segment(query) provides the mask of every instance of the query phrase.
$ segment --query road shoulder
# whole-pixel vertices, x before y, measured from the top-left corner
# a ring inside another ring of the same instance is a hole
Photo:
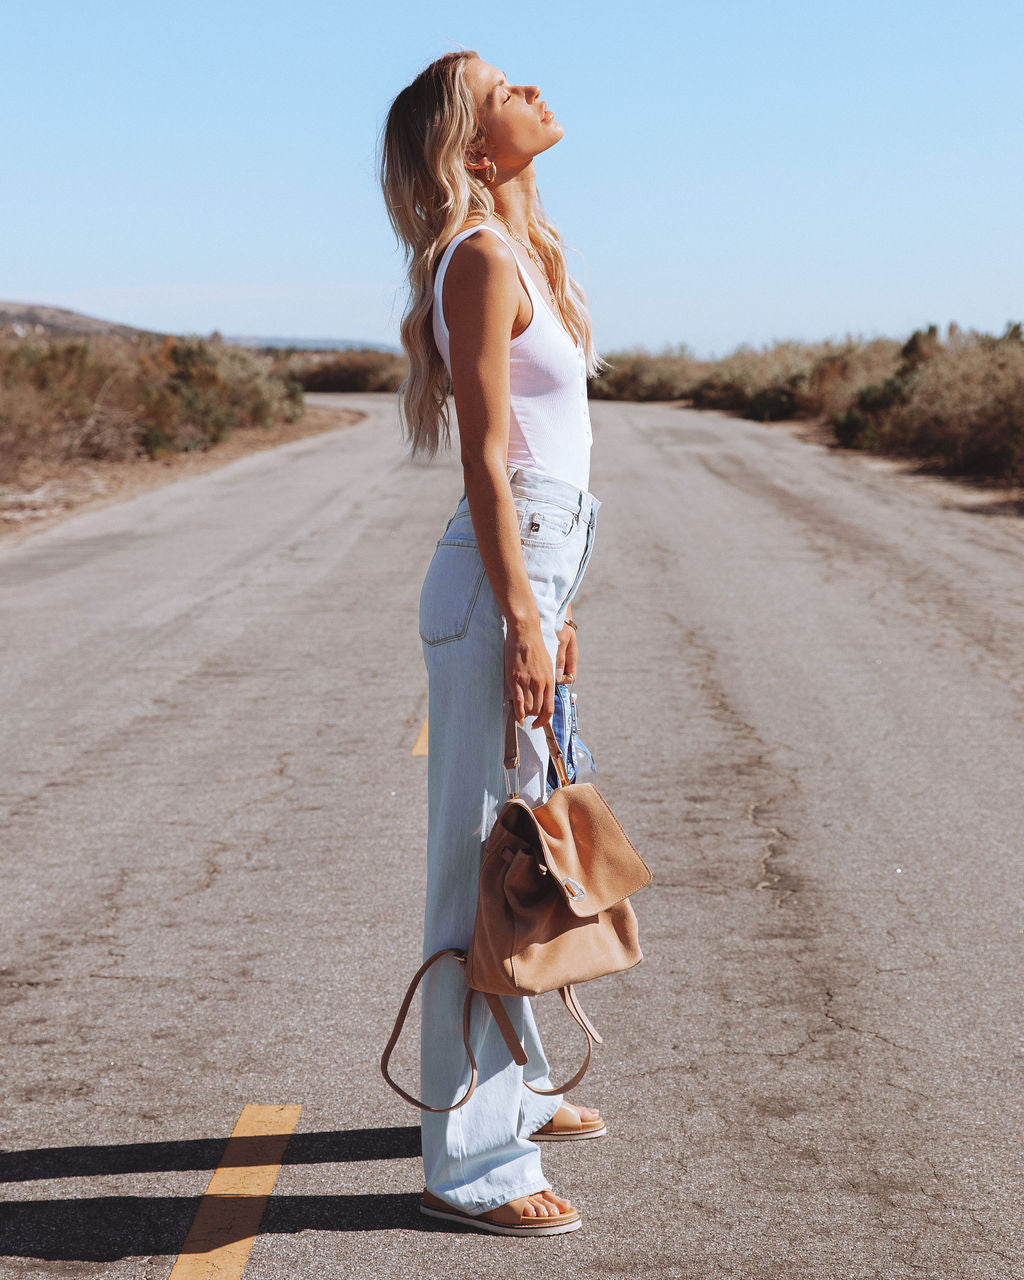
[[[235,429],[227,439],[208,450],[177,453],[156,458],[144,457],[123,461],[79,460],[42,466],[25,486],[0,486],[0,545],[16,545],[31,535],[86,510],[108,506],[161,486],[215,469],[248,454],[274,448],[307,437],[353,425],[363,420],[367,414],[355,409],[313,403],[295,422],[282,422],[270,428],[250,427]]]

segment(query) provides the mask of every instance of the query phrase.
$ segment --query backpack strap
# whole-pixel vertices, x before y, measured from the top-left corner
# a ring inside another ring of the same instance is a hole
[[[399,1010],[393,1030],[381,1059],[381,1072],[386,1082],[403,1099],[421,1110],[433,1113],[448,1113],[464,1106],[475,1091],[478,1077],[477,1065],[470,1043],[469,1031],[471,1002],[475,990],[468,987],[463,1007],[462,1035],[471,1069],[470,1083],[461,1099],[449,1107],[432,1107],[417,1099],[395,1082],[388,1070],[391,1057],[401,1035],[411,1003],[421,980],[434,963],[445,956],[452,956],[464,965],[467,952],[456,948],[446,948],[435,953],[424,962],[413,977]],[[559,994],[567,1010],[584,1032],[587,1040],[586,1056],[580,1068],[570,1080],[553,1089],[538,1089],[524,1081],[525,1086],[540,1096],[556,1096],[568,1092],[579,1084],[589,1068],[594,1044],[604,1042],[581,1007],[574,986],[559,987]],[[514,1028],[500,996],[482,991],[489,1009],[514,1061],[521,1067],[527,1064],[528,1056]]]
[[[519,728],[510,703],[506,707],[504,762],[506,792],[510,800],[520,796],[521,779],[518,734]],[[556,772],[560,786],[566,786],[570,783],[563,753],[550,723],[544,727],[551,762]]]
[[[572,1078],[558,1087],[546,1090],[536,1088],[524,1080],[525,1086],[533,1092],[543,1096],[556,1096],[572,1090],[580,1083],[589,1067],[594,1043],[602,1043],[602,1038],[581,1007],[573,985],[559,988],[559,994],[567,1010],[582,1029],[587,1039],[587,1051],[582,1065]],[[515,1062],[520,1065],[525,1065],[528,1059],[524,1049],[514,1029],[500,997],[484,992],[486,1000],[501,1034]]]
[[[455,948],[448,948],[436,952],[424,962],[413,977],[399,1010],[393,1030],[382,1057],[380,1066],[385,1081],[405,1100],[415,1107],[427,1112],[442,1113],[454,1111],[467,1103],[475,1090],[478,1076],[477,1065],[470,1045],[469,1030],[472,989],[468,988],[463,1007],[462,1027],[463,1039],[471,1067],[471,1081],[462,1098],[450,1107],[432,1107],[414,1097],[395,1082],[388,1071],[391,1056],[398,1042],[413,998],[421,980],[434,963],[445,956],[453,956],[464,965],[466,958],[465,951]]]

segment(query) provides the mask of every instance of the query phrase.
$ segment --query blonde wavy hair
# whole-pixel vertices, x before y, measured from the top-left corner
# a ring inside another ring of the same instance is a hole
[[[471,50],[448,53],[430,64],[392,101],[383,131],[379,175],[390,222],[408,262],[409,298],[401,326],[401,340],[409,360],[409,374],[398,391],[404,433],[414,455],[421,452],[431,455],[450,444],[450,379],[433,337],[432,320],[434,278],[438,261],[454,235],[466,224],[476,225],[495,213],[494,199],[482,179],[465,167],[466,150],[484,143],[484,134],[478,121],[475,102],[464,73],[468,61],[479,56]],[[591,376],[604,365],[594,352],[591,323],[583,291],[567,272],[561,239],[537,199],[528,227],[530,243],[543,262],[557,307],[567,328],[580,341]]]

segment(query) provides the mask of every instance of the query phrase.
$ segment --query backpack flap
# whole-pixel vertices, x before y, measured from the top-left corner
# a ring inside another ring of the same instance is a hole
[[[573,784],[559,787],[544,804],[528,811],[537,831],[546,866],[573,915],[580,918],[595,916],[627,898],[650,883],[651,873],[628,838],[604,799],[592,784]]]

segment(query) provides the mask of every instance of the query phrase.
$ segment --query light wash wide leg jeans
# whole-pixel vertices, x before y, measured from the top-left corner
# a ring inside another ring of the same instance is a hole
[[[429,679],[428,817],[428,863],[423,957],[447,947],[467,948],[474,930],[481,851],[506,794],[504,779],[504,622],[479,555],[467,501],[464,496],[439,542],[424,581],[420,605],[420,631]],[[528,1137],[556,1113],[561,1097],[541,1097],[525,1088],[524,1079],[540,1089],[552,1087],[529,999],[505,998],[505,1006],[530,1058],[526,1068],[515,1065],[482,997],[473,998],[470,1037],[479,1072],[477,1091],[464,1107],[445,1114],[421,1113],[425,1184],[430,1191],[464,1212],[480,1213],[550,1187],[542,1172],[539,1148]],[[559,630],[591,556],[599,504],[591,495],[543,473],[518,469],[509,474],[519,521],[524,560],[540,613],[542,631],[553,663]],[[421,1047],[421,1098],[431,1106],[450,1106],[464,1093],[471,1076],[460,1029],[466,985],[462,966],[450,956],[433,967],[423,981]],[[520,732],[521,794],[531,806],[543,801],[548,753],[543,729]]]

